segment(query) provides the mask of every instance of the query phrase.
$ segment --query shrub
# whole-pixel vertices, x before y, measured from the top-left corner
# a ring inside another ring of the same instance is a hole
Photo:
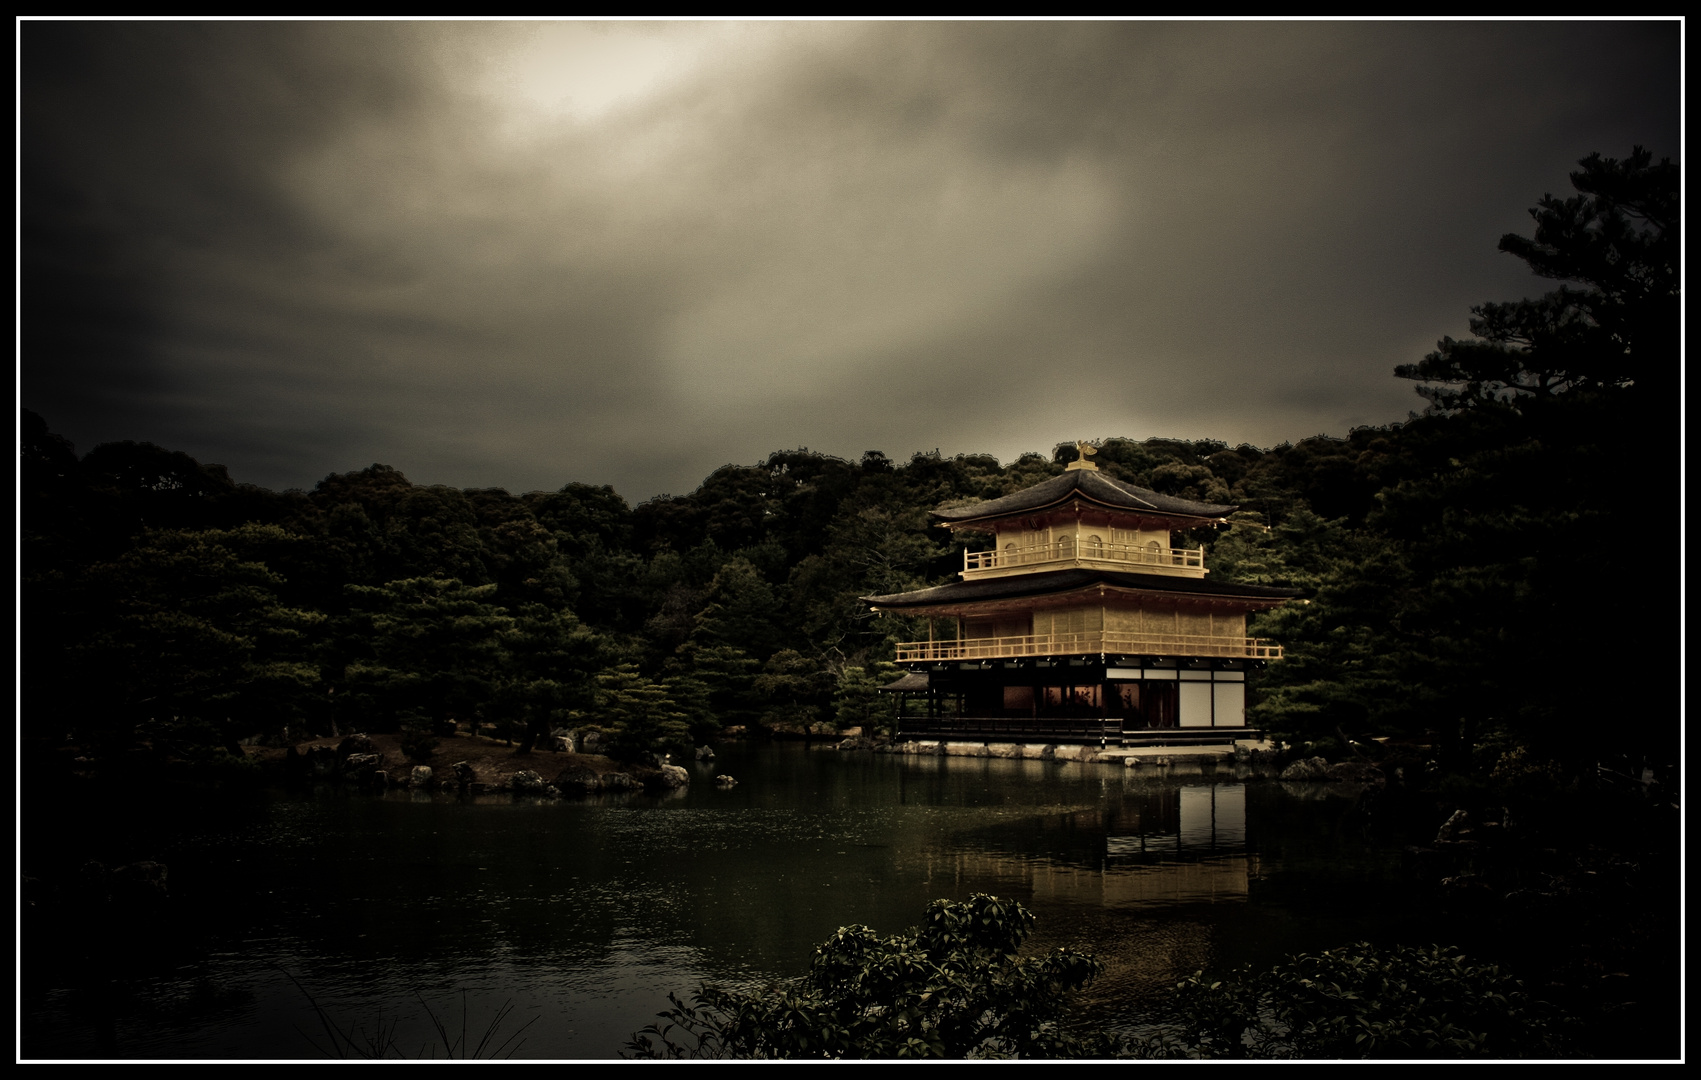
[[[1171,1021],[1162,1033],[1146,1041],[1141,1049],[1152,1055],[1198,1058],[1507,1058],[1559,1056],[1564,1026],[1555,1009],[1524,994],[1522,984],[1493,965],[1473,963],[1455,950],[1439,946],[1378,948],[1359,943],[1313,955],[1297,954],[1259,974],[1248,968],[1224,980],[1206,980],[1200,973],[1182,982],[1170,1009]]]
[[[1085,1057],[1109,1051],[1110,1040],[1067,1033],[1058,1022],[1071,993],[1087,985],[1103,968],[1093,957],[1063,948],[1042,957],[1021,958],[1017,952],[1031,930],[1035,917],[1018,903],[978,893],[965,902],[934,901],[920,926],[883,939],[865,925],[842,928],[816,948],[807,976],[755,993],[701,986],[689,1007],[670,993],[671,1008],[628,1042],[627,1053],[642,1057],[766,1058]]]

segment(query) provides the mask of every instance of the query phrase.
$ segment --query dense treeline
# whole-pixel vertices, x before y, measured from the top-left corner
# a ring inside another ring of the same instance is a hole
[[[889,676],[893,642],[926,633],[906,620],[874,616],[859,597],[937,584],[961,569],[962,540],[927,524],[926,510],[947,502],[998,497],[1061,471],[1073,447],[1003,465],[988,456],[917,455],[900,465],[873,451],[855,463],[803,450],[775,453],[757,466],[720,468],[693,493],[630,506],[611,488],[569,483],[556,493],[417,486],[386,465],[327,477],[310,492],[274,492],[234,482],[222,469],[146,443],[104,444],[80,458],[38,415],[24,414],[27,727],[35,734],[100,742],[155,738],[208,746],[355,726],[399,728],[478,723],[524,740],[576,717],[620,712],[649,695],[648,723],[675,739],[704,739],[725,723],[804,730],[880,718],[874,687]],[[1375,487],[1358,458],[1379,456],[1382,432],[1263,450],[1211,442],[1107,440],[1096,460],[1109,473],[1168,493],[1245,503],[1258,521],[1312,520],[1312,499],[1361,521]],[[1260,563],[1256,571],[1273,581],[1304,572]]]
[[[893,643],[927,633],[903,618],[875,617],[858,597],[941,583],[961,568],[961,540],[927,524],[926,511],[950,502],[994,498],[1061,472],[1073,445],[1003,464],[987,455],[837,458],[800,449],[713,472],[695,492],[631,505],[611,488],[571,482],[553,493],[419,486],[388,465],[328,476],[310,491],[274,492],[234,481],[224,469],[144,442],[102,444],[81,456],[40,417],[25,412],[22,437],[23,729],[26,737],[116,749],[143,740],[192,756],[215,754],[255,735],[276,739],[360,728],[408,731],[422,753],[447,724],[479,725],[529,746],[555,724],[598,721],[622,733],[626,746],[685,746],[730,724],[803,731],[879,721]],[[1510,235],[1501,246],[1564,286],[1540,299],[1475,308],[1470,342],[1443,340],[1435,354],[1396,373],[1418,382],[1430,408],[1405,423],[1263,449],[1208,441],[1106,439],[1094,460],[1107,473],[1166,494],[1241,505],[1231,529],[1199,533],[1213,576],[1305,588],[1312,601],[1263,616],[1250,632],[1283,642],[1289,655],[1265,672],[1253,720],[1298,742],[1430,733],[1461,767],[1476,760],[1531,769],[1571,768],[1599,750],[1583,743],[1605,729],[1625,751],[1675,754],[1677,717],[1664,712],[1676,665],[1677,590],[1648,565],[1666,555],[1647,526],[1672,519],[1676,458],[1671,398],[1654,394],[1677,355],[1676,167],[1639,152],[1626,162],[1586,159],[1572,199],[1543,199],[1534,241]]]

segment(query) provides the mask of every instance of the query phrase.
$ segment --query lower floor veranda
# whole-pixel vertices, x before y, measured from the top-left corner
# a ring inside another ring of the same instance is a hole
[[[1246,724],[1248,678],[1263,662],[1238,658],[1138,656],[1134,657],[1020,658],[910,664],[912,674],[888,688],[899,696],[901,735],[950,735],[1035,741],[1151,740],[1152,736],[1171,735],[1184,742],[1214,735],[1244,737],[1253,734]]]

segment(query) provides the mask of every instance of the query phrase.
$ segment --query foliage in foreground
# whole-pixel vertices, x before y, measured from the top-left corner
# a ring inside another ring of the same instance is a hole
[[[1378,948],[1363,942],[1319,953],[1295,955],[1261,973],[1249,967],[1225,980],[1208,980],[1198,974],[1181,983],[1169,1011],[1173,1019],[1163,1032],[1141,1044],[1140,1052],[1154,1056],[1196,1058],[1359,1059],[1539,1058],[1560,1056],[1564,1023],[1555,1009],[1524,994],[1522,984],[1494,965],[1474,963],[1453,949],[1438,946]]]
[[[1061,1024],[1073,993],[1087,986],[1103,969],[1094,957],[1067,948],[1029,959],[1017,955],[1035,920],[1021,904],[978,893],[965,902],[934,901],[921,926],[884,939],[865,926],[842,928],[817,948],[807,976],[751,993],[702,985],[689,1005],[670,993],[671,1008],[628,1041],[627,1056],[654,1058],[1066,1058],[1421,1059],[1558,1057],[1564,1049],[1564,1018],[1552,1005],[1529,998],[1520,982],[1494,965],[1477,963],[1444,946],[1378,948],[1362,942],[1315,954],[1297,954],[1260,973],[1249,967],[1223,980],[1207,980],[1200,972],[1180,983],[1151,1034],[1136,1038],[1067,1029]]]
[[[1017,956],[1035,920],[1021,904],[978,893],[965,902],[933,901],[920,926],[883,939],[865,925],[842,928],[816,949],[808,975],[790,983],[751,993],[702,985],[689,1006],[670,993],[671,1008],[629,1041],[628,1054],[641,1057],[756,1058],[1058,1058],[1099,1056],[1109,1048],[1108,1039],[1076,1037],[1058,1023],[1071,993],[1086,986],[1103,968],[1092,956],[1062,948],[1042,957]]]

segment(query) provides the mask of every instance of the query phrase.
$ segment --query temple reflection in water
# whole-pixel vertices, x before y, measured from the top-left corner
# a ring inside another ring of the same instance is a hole
[[[1095,891],[1100,904],[1111,907],[1246,901],[1248,894],[1251,861],[1246,849],[1246,786],[1228,783],[1152,790],[1127,797],[1110,809],[1103,823],[1103,856],[1096,867],[1071,866],[1056,862],[1034,867],[1033,889],[1035,897],[1068,894],[1076,903],[1090,902]]]
[[[1006,831],[1004,851],[956,851],[931,866],[934,875],[962,882],[991,879],[1040,899],[1109,907],[1170,906],[1203,903],[1245,902],[1257,857],[1248,852],[1246,786],[1236,781],[1185,786],[1155,785],[1129,790],[1101,807],[1062,814],[1039,823],[1020,850],[1013,850]]]

